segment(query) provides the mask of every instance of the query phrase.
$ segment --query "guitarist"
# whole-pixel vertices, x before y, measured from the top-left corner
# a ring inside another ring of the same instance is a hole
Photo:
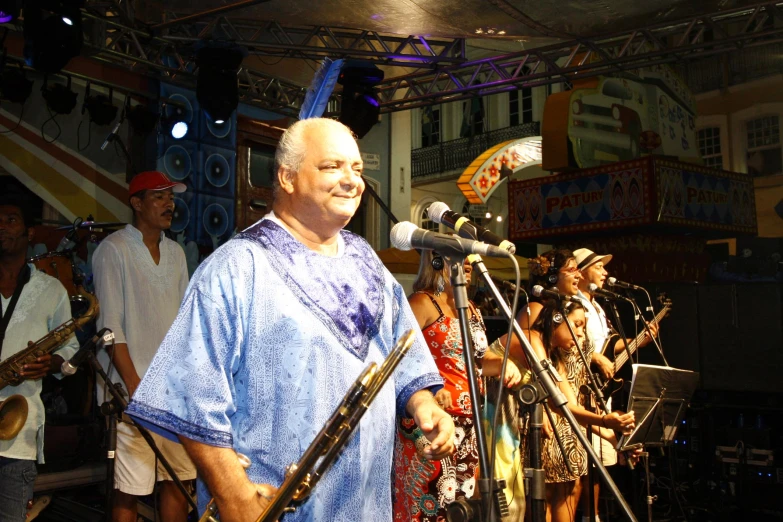
[[[602,288],[608,275],[605,266],[613,259],[611,254],[601,255],[583,247],[573,252],[582,277],[578,283],[579,291],[577,295],[586,310],[586,336],[595,348],[592,360],[605,380],[614,375],[614,364],[608,357],[614,358],[614,354],[622,352],[625,346],[622,339],[618,339],[613,346],[607,347],[605,355],[600,351],[611,334],[611,326],[606,314],[589,290],[591,283],[595,284],[598,288]],[[592,439],[594,448],[601,458],[605,467],[617,464],[617,453],[610,443],[594,436]],[[583,522],[589,521],[588,488],[588,477],[583,475],[582,494]],[[593,481],[593,504],[592,509],[595,514],[595,521],[600,522],[598,512],[600,481]],[[639,345],[640,347],[650,343],[652,340],[647,333]],[[649,325],[651,333],[657,335],[658,325],[654,323]],[[608,409],[612,410],[611,397],[605,397]]]

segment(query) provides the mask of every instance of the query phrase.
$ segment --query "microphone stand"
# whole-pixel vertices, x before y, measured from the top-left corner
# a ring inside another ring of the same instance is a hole
[[[656,347],[663,361],[665,366],[669,366],[667,359],[666,359],[662,349],[655,337],[652,333],[647,322],[644,319],[644,317],[638,305],[634,299],[629,297],[630,300],[635,310],[641,318],[641,321],[647,334],[650,336],[651,340]]]
[[[630,362],[633,363],[632,354],[629,347],[628,340],[623,328],[616,305],[615,299],[611,299],[600,295],[596,295],[605,300],[612,315],[612,319],[615,325],[617,331],[622,341]]]
[[[592,446],[589,442],[570,409],[566,398],[555,382],[556,369],[552,368],[548,360],[542,362],[533,349],[529,341],[516,321],[490,276],[482,261],[477,261],[472,264],[483,278],[507,319],[512,322],[512,327],[521,344],[530,369],[537,380],[537,385],[541,387],[547,394],[571,427],[573,433],[586,450],[589,458],[594,464],[604,483],[609,489],[617,500],[618,504],[628,520],[632,522],[638,522],[630,507],[609,474]],[[531,491],[536,491],[539,486],[531,486]],[[543,473],[538,473],[540,480],[544,479]],[[531,507],[541,504],[536,500]],[[543,519],[533,519],[533,522],[538,522]],[[545,487],[540,487],[541,492]]]
[[[87,354],[87,360],[90,366],[104,381],[107,385],[107,389],[113,398],[107,403],[111,406],[102,405],[101,409],[103,413],[104,407],[114,419],[109,421],[109,463],[107,463],[107,476],[110,468],[113,475],[114,467],[114,450],[116,450],[116,426],[117,418],[126,408],[128,403],[124,396],[124,391],[119,385],[112,382],[97,359],[92,349]],[[161,452],[148,430],[130,418],[132,424],[136,427],[163,466],[194,512],[199,513],[198,506],[192,497],[176,474],[168,461]],[[107,496],[113,497],[113,476],[107,486]],[[111,506],[107,504],[106,520],[111,521]],[[113,443],[114,449],[110,448]]]
[[[489,522],[500,522],[500,517],[508,514],[507,503],[504,492],[505,483],[500,483],[494,480],[494,471],[491,467],[481,414],[480,393],[475,368],[473,342],[470,331],[468,318],[469,302],[467,291],[467,281],[463,267],[465,258],[456,256],[443,256],[450,268],[450,281],[454,297],[455,307],[458,313],[462,344],[471,401],[471,408],[474,419],[474,427],[476,434],[480,474],[478,485],[481,498],[481,504],[482,520]],[[473,520],[473,513],[463,505],[456,505],[452,503],[455,509],[463,508],[460,512],[455,514],[457,519],[467,517],[466,520]]]
[[[561,300],[561,313],[576,347],[578,353],[584,365],[588,380],[588,387],[602,411],[606,414],[610,414],[606,401],[600,388],[597,383],[586,356],[579,343],[572,324],[567,314],[566,307],[566,301]],[[594,505],[594,489],[593,487],[595,479],[592,464],[588,468],[588,490],[587,495],[588,499],[589,521],[594,522],[595,518]],[[591,445],[596,435],[592,432],[592,426],[587,424],[586,429]],[[589,405],[592,407],[592,400]]]

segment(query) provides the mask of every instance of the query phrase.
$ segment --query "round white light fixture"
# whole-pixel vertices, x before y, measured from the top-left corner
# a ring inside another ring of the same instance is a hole
[[[171,129],[171,136],[175,139],[182,139],[186,135],[188,131],[188,126],[186,122],[181,121],[174,124]]]

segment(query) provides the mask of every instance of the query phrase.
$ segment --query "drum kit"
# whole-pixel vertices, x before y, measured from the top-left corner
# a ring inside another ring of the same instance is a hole
[[[57,231],[67,231],[57,250],[52,251],[32,257],[28,260],[40,271],[57,279],[63,284],[73,302],[82,300],[77,288],[85,284],[85,274],[77,268],[74,258],[77,251],[85,241],[96,244],[100,242],[98,234],[106,230],[124,227],[127,223],[115,222],[97,222],[93,220],[92,216],[88,216],[87,220],[78,217],[73,224],[56,228]],[[81,231],[87,231],[87,234],[80,234]]]

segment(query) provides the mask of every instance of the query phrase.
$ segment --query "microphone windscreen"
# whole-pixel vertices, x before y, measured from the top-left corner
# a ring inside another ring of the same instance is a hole
[[[439,201],[431,204],[428,208],[428,216],[430,220],[440,224],[442,223],[442,218],[444,213],[451,209],[444,203]]]
[[[393,247],[398,249],[407,251],[413,248],[411,242],[413,233],[419,228],[415,224],[405,221],[407,222],[399,222],[393,226],[390,232],[390,241]]]

